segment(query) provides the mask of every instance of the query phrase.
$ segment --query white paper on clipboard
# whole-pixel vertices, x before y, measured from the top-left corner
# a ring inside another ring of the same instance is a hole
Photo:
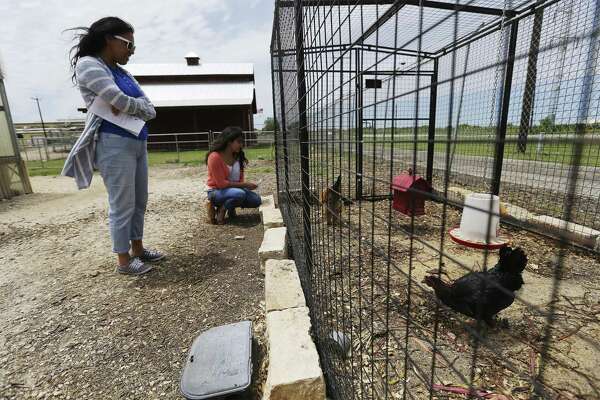
[[[103,100],[98,96],[97,96],[89,109],[89,111],[103,119],[108,121],[132,133],[133,135],[138,136],[145,124],[143,120],[134,116],[121,112],[116,115],[112,113],[111,105]]]

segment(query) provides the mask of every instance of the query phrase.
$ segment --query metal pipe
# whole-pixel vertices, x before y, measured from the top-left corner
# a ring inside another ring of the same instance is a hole
[[[296,0],[295,17],[296,58],[297,72],[298,104],[298,114],[300,149],[300,157],[302,190],[304,246],[303,250],[306,264],[307,272],[312,274],[312,240],[310,214],[312,202],[310,188],[310,166],[309,159],[310,155],[308,131],[307,129],[306,100],[306,86],[304,66],[304,36],[302,0]],[[305,281],[310,285],[310,278]]]
[[[543,19],[544,9],[540,9],[535,12],[530,43],[527,72],[523,99],[519,135],[518,148],[523,154],[526,150],[528,136],[530,132],[534,106],[537,75],[537,64]]]
[[[415,71],[400,71],[402,70],[394,71],[368,71],[363,71],[362,75],[376,76],[380,75],[403,76],[417,76],[415,75],[426,76],[434,73],[432,71],[421,71],[418,73]],[[349,71],[339,70],[326,70],[318,69],[320,70],[310,69],[306,69],[305,72],[308,73],[346,73]],[[295,70],[286,69],[282,70],[274,69],[274,72],[294,73],[297,71]]]
[[[499,195],[504,153],[505,141],[510,103],[510,98],[515,57],[518,32],[518,22],[511,24],[510,38],[506,64],[503,76],[504,80],[503,87],[501,94],[501,107],[499,115],[499,121],[496,136],[496,140],[494,158],[494,166],[493,170],[491,192],[495,195]]]
[[[279,168],[280,166],[279,153],[278,146],[279,120],[277,116],[276,108],[275,93],[276,89],[274,71],[273,54],[271,54],[270,60],[271,66],[272,90],[273,108],[273,112],[274,126],[275,132],[273,136],[275,152],[275,163],[276,185],[276,195],[279,201],[279,193],[281,193],[280,178]],[[277,34],[273,31],[273,37]],[[275,11],[275,18],[277,18],[277,14]],[[274,23],[274,30],[276,26]]]
[[[425,0],[402,0],[403,5],[417,6],[421,6],[425,8],[443,9],[444,10],[474,13],[488,15],[502,15],[503,9],[467,5]],[[302,0],[302,6],[307,7],[320,7],[343,6],[352,6],[357,4],[356,0]],[[397,3],[393,0],[362,0],[360,5],[384,5]],[[294,5],[294,2],[289,0],[281,0],[277,3],[282,7],[290,7]]]
[[[431,78],[430,94],[429,115],[428,137],[427,154],[426,180],[432,185],[433,173],[434,150],[435,138],[436,110],[437,100],[437,90],[438,68],[438,59],[434,59],[434,72]]]
[[[281,124],[280,128],[282,133],[284,166],[285,191],[286,195],[289,194],[289,160],[287,134],[285,92],[284,90],[283,73],[278,73],[280,94],[281,120]],[[278,54],[277,56],[279,69],[282,70],[283,61],[283,57],[281,53],[281,38],[279,18],[279,7],[277,4],[275,9],[276,17],[276,26],[277,42]]]
[[[47,142],[47,135],[44,122],[43,119],[41,109],[39,102],[39,98],[37,97],[32,97],[33,100],[36,101],[37,106],[43,131],[43,133],[45,140],[45,151],[47,160],[49,160],[49,155],[47,147],[48,143]]]
[[[355,66],[356,110],[355,116],[356,126],[356,161],[355,198],[358,200],[362,199],[363,195],[363,97],[361,63],[361,49],[355,49]]]

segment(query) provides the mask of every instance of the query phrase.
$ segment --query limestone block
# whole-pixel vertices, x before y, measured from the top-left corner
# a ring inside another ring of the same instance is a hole
[[[269,350],[269,370],[263,400],[325,400],[325,384],[323,374],[319,364],[319,358],[315,346],[309,333],[311,325],[307,307],[301,307],[278,311],[272,311],[267,314],[267,326]]]
[[[536,216],[530,219],[529,222],[553,231],[555,234],[564,236],[568,239],[584,246],[594,248],[597,244],[597,242],[600,237],[600,231],[588,227],[549,216],[542,215],[540,216]]]
[[[526,209],[513,204],[501,202],[500,205],[500,216],[503,218],[511,219],[524,222],[528,221],[537,216]]]
[[[266,207],[261,212],[261,218],[263,223],[264,229],[268,229],[272,228],[283,227],[284,225],[283,219],[280,210],[273,207]]]
[[[306,307],[305,300],[295,262],[292,260],[280,260],[268,259],[265,264],[265,290],[266,312],[278,311],[290,308],[301,307]]]
[[[261,270],[264,274],[265,264],[266,260],[271,259],[283,259],[287,258],[286,245],[286,228],[284,227],[265,229],[263,241],[258,251],[261,266]]]

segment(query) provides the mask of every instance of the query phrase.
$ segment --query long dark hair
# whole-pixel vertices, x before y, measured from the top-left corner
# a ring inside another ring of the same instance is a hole
[[[66,31],[75,31],[74,40],[78,41],[71,49],[69,53],[71,69],[73,73],[72,76],[73,83],[76,80],[75,69],[77,62],[81,57],[88,56],[95,56],[99,55],[106,45],[106,36],[121,35],[127,33],[133,33],[134,29],[132,25],[117,17],[105,17],[96,21],[89,27],[78,27],[69,29]]]
[[[225,128],[215,139],[210,147],[209,151],[206,155],[205,160],[205,164],[209,163],[208,162],[209,155],[214,152],[221,152],[225,150],[230,143],[234,141],[243,137],[243,130],[239,127],[235,126],[231,126]],[[244,171],[243,170],[248,163],[248,159],[246,157],[244,152],[240,149],[238,153],[234,154],[235,159],[240,162],[240,170]]]

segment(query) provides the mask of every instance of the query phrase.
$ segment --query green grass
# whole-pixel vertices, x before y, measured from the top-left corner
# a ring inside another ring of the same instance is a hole
[[[191,151],[171,152],[154,151],[150,152],[148,156],[149,166],[156,166],[174,164],[185,166],[196,166],[203,165],[206,154],[206,149],[199,151]],[[53,160],[43,163],[39,161],[27,161],[28,172],[30,176],[48,176],[59,175],[64,165],[64,159],[59,160]],[[274,161],[274,149],[270,146],[254,147],[245,149],[246,156],[250,161],[261,160]],[[269,173],[274,171],[273,167],[259,166],[250,170],[256,169],[256,172]]]
[[[155,166],[165,164],[182,164],[186,166],[194,166],[203,164],[206,156],[206,150],[201,150],[199,151],[181,151],[178,156],[178,152],[163,152],[159,151],[153,152],[149,152],[149,166]],[[274,160],[274,150],[270,145],[265,147],[258,147],[248,148],[244,150],[249,161],[256,160]]]
[[[530,143],[524,153],[520,152],[515,143],[506,143],[504,150],[504,159],[509,159],[537,161],[570,165],[575,149],[574,143],[561,143],[545,144],[541,152],[537,153],[537,143]],[[494,144],[476,143],[457,143],[455,151],[455,156],[469,156],[494,157]],[[600,145],[595,144],[591,145],[585,144],[582,149],[580,165],[585,166],[600,167]],[[413,151],[413,146],[409,143],[400,143],[394,145],[395,152],[404,151]],[[447,143],[435,143],[434,150],[437,153],[445,153],[447,149]],[[381,151],[382,147],[388,151],[391,146],[390,142],[385,144],[376,144],[377,154]],[[418,151],[427,151],[427,143],[419,143],[417,147]],[[367,155],[372,152],[372,147],[368,146]]]
[[[64,163],[64,159],[58,160],[52,160],[44,162],[36,161],[27,161],[26,163],[28,170],[29,176],[50,176],[59,175],[62,170]]]
[[[555,163],[570,165],[576,146],[567,138],[564,142],[544,143],[542,152],[537,152],[537,139],[531,138],[524,153],[519,151],[515,142],[518,132],[518,127],[509,127],[507,134],[507,142],[504,149],[504,158]],[[494,157],[494,131],[490,128],[483,127],[463,126],[458,140],[482,139],[490,143],[456,143],[455,155]],[[600,167],[600,143],[584,144],[582,150],[580,164],[584,166]],[[376,139],[371,131],[363,136],[365,141],[372,142],[378,141],[386,143],[375,143],[377,150],[391,148],[391,129],[378,129]],[[413,130],[409,128],[401,128],[397,130],[394,146],[395,150],[413,150],[412,138]],[[418,137],[420,141],[417,146],[417,151],[427,151],[427,127],[419,127]],[[434,146],[435,153],[445,153],[447,149],[447,144],[438,142]],[[436,139],[445,140],[448,130],[437,128],[435,135]],[[555,132],[559,134],[571,134],[575,133],[575,128],[565,126]],[[598,128],[590,128],[588,134],[597,135]],[[550,140],[554,137],[550,133],[545,139]],[[370,147],[371,143],[368,143],[365,147]],[[534,130],[532,134],[539,133]],[[342,134],[347,135],[348,131]],[[371,147],[368,151],[372,151]]]

